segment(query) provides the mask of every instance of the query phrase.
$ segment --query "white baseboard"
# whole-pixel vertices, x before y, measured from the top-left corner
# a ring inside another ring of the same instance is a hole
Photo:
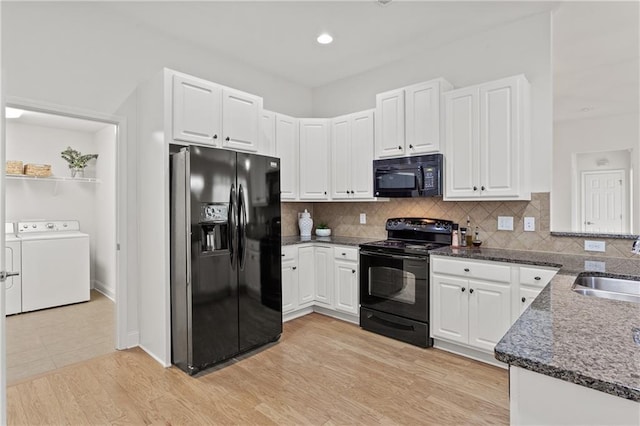
[[[135,347],[139,345],[139,332],[135,331],[136,332],[128,332],[125,344],[126,344],[126,348],[130,348]]]
[[[358,325],[359,325],[359,316],[345,313],[337,311],[332,309],[317,305],[313,305],[313,311],[321,314],[327,316]]]
[[[303,316],[309,314],[313,312],[313,306],[310,306],[294,311],[283,314],[283,323]]]
[[[92,283],[92,288],[104,295],[115,303],[115,291],[112,287],[108,286],[97,280],[93,280]]]
[[[160,364],[164,367],[170,367],[171,365],[170,363],[168,364],[161,360],[161,358],[157,356],[152,352],[150,351],[141,344],[137,345],[150,356]]]
[[[509,365],[495,359],[493,353],[489,353],[461,345],[441,340],[434,339],[434,348],[440,349],[449,352],[456,354],[505,369],[507,369]]]

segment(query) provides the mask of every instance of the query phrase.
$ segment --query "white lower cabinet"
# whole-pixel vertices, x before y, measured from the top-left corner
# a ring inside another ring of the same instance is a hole
[[[299,269],[298,274],[298,306],[303,307],[313,303],[315,295],[315,271],[314,246],[307,246],[298,248],[298,263]]]
[[[309,308],[313,307],[322,308],[321,312],[357,323],[359,312],[358,248],[333,245],[322,245],[317,243],[311,244],[284,246],[282,250],[282,288],[283,314],[289,314],[289,319],[310,312]]]
[[[315,246],[315,303],[329,308],[333,307],[333,290],[334,282],[333,269],[334,265],[333,254],[333,250],[331,247],[321,246]]]
[[[549,282],[558,270],[553,268],[531,267],[516,264],[437,256],[431,256],[431,304],[430,308],[431,328],[431,337],[439,341],[460,345],[460,354],[469,355],[467,348],[486,355],[480,359],[490,360],[495,346],[519,316]]]

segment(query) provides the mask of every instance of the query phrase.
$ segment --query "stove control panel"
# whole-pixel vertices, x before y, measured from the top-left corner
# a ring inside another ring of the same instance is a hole
[[[453,223],[450,221],[436,219],[416,218],[393,218],[387,220],[385,227],[387,231],[413,231],[424,232],[447,233],[451,233]]]

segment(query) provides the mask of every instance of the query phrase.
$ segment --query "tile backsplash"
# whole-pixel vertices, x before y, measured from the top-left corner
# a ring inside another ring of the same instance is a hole
[[[387,202],[374,202],[282,203],[282,232],[285,237],[299,234],[297,222],[297,213],[307,209],[312,215],[314,226],[321,222],[326,222],[332,230],[333,235],[386,239],[385,222],[387,218],[398,217],[426,217],[451,220],[465,227],[468,215],[473,228],[478,227],[482,247],[500,248],[581,254],[591,254],[599,256],[631,257],[631,239],[596,239],[606,242],[606,253],[593,253],[584,251],[584,238],[551,236],[549,228],[550,222],[550,193],[533,193],[531,201],[480,201],[464,202],[444,201],[440,198],[406,198],[392,199]],[[497,216],[513,216],[514,231],[497,230]],[[535,232],[525,232],[523,228],[524,217],[533,217],[535,221]],[[366,213],[367,224],[359,224],[360,213]]]

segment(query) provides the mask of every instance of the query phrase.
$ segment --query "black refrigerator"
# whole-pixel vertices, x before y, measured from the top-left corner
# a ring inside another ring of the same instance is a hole
[[[282,333],[280,175],[280,159],[207,147],[170,145],[170,194],[172,363],[191,375],[277,339]]]

